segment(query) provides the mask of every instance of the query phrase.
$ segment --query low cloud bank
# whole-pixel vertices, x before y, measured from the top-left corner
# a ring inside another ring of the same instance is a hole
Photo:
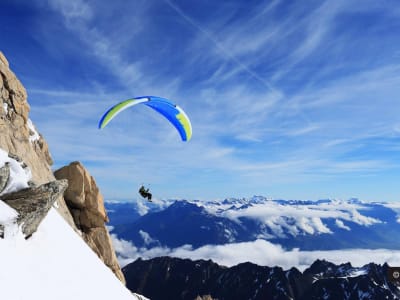
[[[245,262],[251,262],[260,265],[273,267],[278,265],[284,269],[289,269],[295,267],[302,271],[308,267],[317,259],[323,259],[338,264],[350,262],[354,267],[360,267],[371,262],[382,264],[386,262],[392,266],[400,266],[400,250],[376,249],[354,249],[322,251],[300,251],[299,249],[285,250],[279,245],[273,244],[264,240],[256,240],[252,242],[235,243],[222,245],[208,245],[195,249],[188,245],[172,249],[167,247],[142,248],[138,248],[130,242],[118,239],[115,234],[111,234],[121,267],[139,258],[148,259],[160,256],[168,256],[182,258],[188,258],[193,260],[204,259],[210,259],[221,265],[230,266]]]

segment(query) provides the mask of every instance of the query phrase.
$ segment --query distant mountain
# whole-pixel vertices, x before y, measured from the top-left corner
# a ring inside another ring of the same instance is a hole
[[[123,224],[129,224],[135,221],[141,217],[141,215],[136,208],[132,202],[105,202],[105,207],[110,221],[107,225],[112,226]]]
[[[164,209],[172,204],[176,200],[164,201],[160,201],[154,200],[151,202],[141,199],[137,199],[139,200],[127,202],[111,201],[105,202],[105,206],[110,220],[108,225],[112,226],[122,224],[128,224],[133,222],[140,218],[140,217],[149,213],[158,212]]]
[[[132,224],[115,225],[114,230],[120,238],[131,241],[136,245],[147,246],[167,245],[171,247],[177,247],[186,244],[190,244],[195,247],[199,247],[205,244],[211,244],[217,241],[222,244],[232,242],[248,233],[245,228],[233,221],[223,217],[216,216],[207,212],[204,207],[201,207],[186,201],[177,201],[164,210],[158,212],[146,214]],[[150,239],[144,239],[145,233],[149,235]]]
[[[400,225],[396,207],[386,203],[368,203],[353,199],[345,201],[333,200],[306,201],[296,200],[270,200],[259,196],[248,199],[226,199],[220,202],[187,201],[183,200],[165,204],[163,207],[152,204],[147,213],[141,216],[133,206],[128,211],[127,204],[113,204],[113,213],[109,214],[113,231],[118,237],[132,242],[139,247],[165,246],[170,247],[177,247],[187,244],[198,247],[210,244],[220,244],[252,241],[256,239],[264,239],[288,248],[300,248],[304,250],[326,250],[352,248],[364,248],[375,249],[379,248],[394,249],[400,249],[400,239],[394,239],[400,230]]]
[[[224,300],[263,299],[261,300],[276,299],[307,300],[314,299],[347,300],[372,299],[399,299],[400,291],[387,277],[388,267],[385,263],[383,266],[372,263],[356,269],[349,264],[336,265],[325,261],[317,260],[307,269],[303,273],[295,268],[285,271],[279,267],[264,267],[249,263],[245,263],[229,268],[217,265],[211,261],[182,259],[166,257],[159,257],[148,260],[139,259],[123,268],[123,272],[127,281],[127,287],[132,291],[140,293],[153,300],[162,299],[173,299],[192,300],[199,296],[209,295],[214,299]]]

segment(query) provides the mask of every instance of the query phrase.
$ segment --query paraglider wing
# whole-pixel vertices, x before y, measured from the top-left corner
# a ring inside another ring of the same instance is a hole
[[[138,97],[124,101],[116,105],[111,108],[104,114],[99,123],[99,128],[101,129],[105,127],[117,114],[129,107],[139,104],[144,104],[150,107],[168,119],[171,124],[176,128],[180,135],[183,141],[189,141],[192,135],[192,129],[190,121],[188,117],[184,111],[178,106],[174,104],[167,99],[159,97],[153,96],[144,96],[142,97]]]
[[[132,98],[134,99],[129,99],[117,104],[112,107],[104,114],[99,123],[98,128],[101,129],[105,127],[109,122],[121,112],[127,108],[147,101],[149,100],[146,98]]]

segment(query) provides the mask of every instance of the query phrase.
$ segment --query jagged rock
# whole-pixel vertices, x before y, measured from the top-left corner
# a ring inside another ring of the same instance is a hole
[[[43,137],[39,134],[40,138],[33,141],[30,140],[30,129],[28,125],[28,116],[30,107],[27,101],[27,92],[23,86],[9,67],[9,63],[0,50],[0,148],[11,154],[9,156],[17,160],[22,160],[31,171],[32,175],[32,183],[39,185],[55,180],[51,167],[53,162],[50,155],[47,143]],[[61,197],[58,201],[57,210],[72,227],[76,230],[72,217],[64,201]]]
[[[4,190],[7,185],[9,179],[10,173],[10,171],[9,162],[6,162],[4,166],[0,168],[0,193]]]
[[[27,92],[15,75],[9,68],[9,63],[0,51],[0,147],[9,153],[11,153],[26,163],[32,171],[33,180],[38,184],[42,184],[55,179],[50,168],[52,162],[46,141],[42,137],[36,141],[30,141],[29,128],[27,124],[30,107],[27,101]]]
[[[22,227],[22,231],[27,239],[29,237],[35,232],[40,223],[46,215],[56,200],[61,197],[68,185],[67,180],[57,180],[32,188],[28,188],[15,192],[7,194],[1,196],[1,199],[11,207],[17,211],[19,215],[16,222]]]
[[[9,65],[9,64],[6,58],[0,50],[0,62],[3,63],[7,68]],[[1,88],[1,83],[0,86]]]
[[[308,269],[302,272],[295,268],[284,270],[280,266],[270,267],[257,265],[249,262],[230,267],[221,266],[210,261],[182,259],[169,257],[157,257],[149,260],[138,259],[123,268],[128,288],[153,300],[164,299],[176,299],[187,300],[202,299],[196,295],[209,295],[215,299],[244,300],[242,299],[265,300],[271,299],[292,300],[329,299],[334,300],[387,299],[396,300],[400,299],[400,291],[396,283],[388,278],[388,264],[379,265],[372,263],[359,268],[346,264],[337,265],[318,260]]]
[[[14,154],[10,153],[8,153],[8,157],[13,159],[17,161],[18,162],[22,162],[22,159],[18,156]]]
[[[68,179],[69,185],[65,192],[64,197],[74,219],[76,225],[82,232],[82,236],[87,243],[97,254],[103,261],[116,275],[125,284],[125,280],[117,260],[114,249],[112,245],[111,239],[105,226],[105,222],[109,222],[104,205],[104,201],[102,196],[93,177],[89,173],[80,162],[72,162],[71,164],[60,169],[54,172],[56,179]]]

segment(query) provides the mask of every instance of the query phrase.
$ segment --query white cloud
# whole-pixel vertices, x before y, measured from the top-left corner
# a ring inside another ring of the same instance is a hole
[[[400,203],[396,202],[391,202],[393,203],[386,203],[383,205],[393,210],[397,213],[397,222],[400,223]]]
[[[61,13],[66,19],[69,23],[80,19],[86,21],[90,20],[93,16],[93,12],[89,5],[85,1],[81,0],[72,0],[74,1],[66,0],[52,0],[48,1],[49,5],[55,9],[61,12]]]
[[[144,242],[144,245],[147,246],[151,244],[159,244],[159,241],[155,239],[154,239],[146,232],[142,230],[139,230],[139,233],[142,238]]]
[[[118,245],[115,250],[118,252],[120,262],[123,266],[139,258],[148,259],[160,256],[167,256],[183,258],[188,258],[193,260],[204,259],[210,259],[221,265],[228,266],[233,266],[240,263],[249,262],[270,267],[279,266],[285,269],[289,269],[293,267],[303,270],[308,267],[317,259],[324,259],[337,264],[350,262],[353,266],[358,267],[362,266],[371,262],[382,264],[386,262],[391,265],[400,265],[400,252],[395,250],[379,249],[372,250],[368,249],[356,249],[321,251],[302,251],[298,249],[286,250],[279,245],[275,245],[265,240],[257,240],[252,242],[236,243],[221,245],[208,245],[195,249],[188,245],[172,249],[164,247],[157,247],[149,249],[142,248],[140,249],[125,241],[119,242],[113,234],[113,243]],[[126,247],[119,247],[122,243]]]
[[[350,227],[346,226],[343,222],[342,220],[337,219],[336,218],[335,223],[337,226],[338,227],[342,229],[344,229],[350,231]]]
[[[58,0],[56,1],[48,1],[50,7],[55,11],[60,13],[63,18],[66,28],[75,33],[86,46],[82,51],[86,51],[97,57],[98,61],[109,69],[113,74],[129,91],[134,84],[137,90],[138,86],[147,86],[147,79],[150,75],[144,77],[144,73],[139,61],[127,59],[121,50],[121,41],[120,37],[121,33],[116,29],[113,34],[107,31],[112,25],[108,26],[107,29],[97,26],[90,22],[95,15],[97,16],[98,12],[95,5],[92,6],[90,2],[81,0]],[[145,18],[140,18],[147,6],[142,3],[135,5],[135,9],[131,10],[128,16],[121,15],[118,21],[119,26],[125,18],[129,18],[129,22],[125,22],[124,26],[128,24],[130,25],[124,33],[124,42],[133,38],[145,25]]]
[[[286,237],[285,231],[294,236],[304,233],[311,234],[333,233],[331,229],[323,223],[322,219],[336,219],[336,225],[342,228],[346,227],[343,223],[343,221],[353,222],[360,225],[368,226],[382,222],[380,220],[362,215],[358,210],[362,211],[363,207],[360,205],[338,200],[332,202],[315,205],[283,205],[274,201],[266,201],[262,203],[257,203],[247,207],[234,210],[229,209],[218,213],[212,206],[205,206],[212,213],[216,213],[240,223],[240,217],[255,219],[267,225],[272,230],[273,234],[279,237]]]

